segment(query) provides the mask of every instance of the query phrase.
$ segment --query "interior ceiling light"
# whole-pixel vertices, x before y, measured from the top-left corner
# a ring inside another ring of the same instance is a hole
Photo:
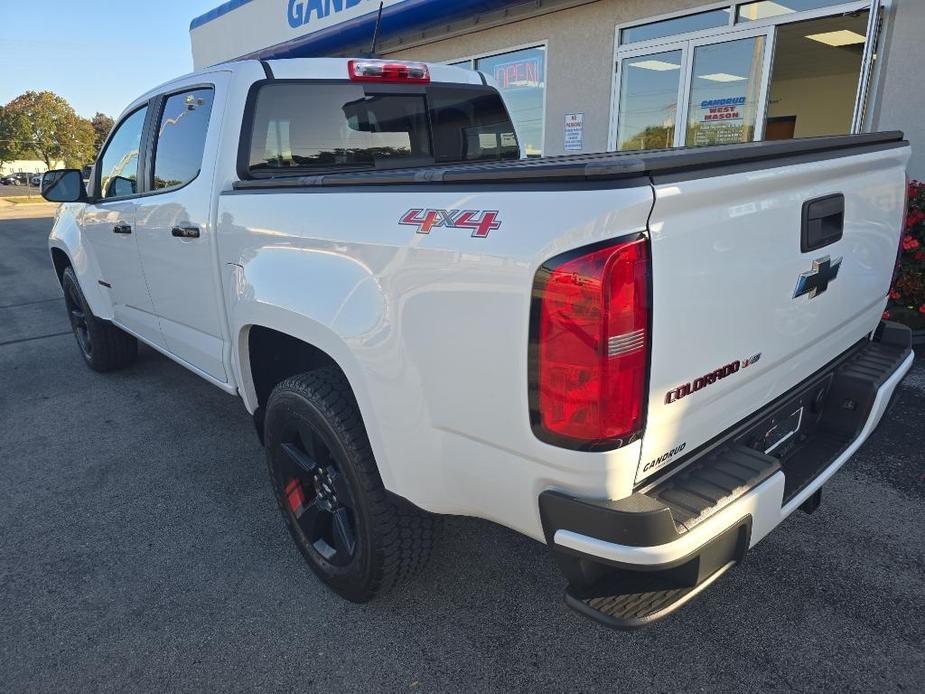
[[[806,35],[806,38],[831,46],[837,47],[865,43],[865,36],[853,31],[843,29],[835,31]]]
[[[713,73],[699,76],[699,78],[718,82],[726,82],[743,81],[747,79],[746,77],[721,72],[719,73]]]
[[[781,15],[793,13],[795,10],[779,3],[768,0],[764,2],[753,3],[749,6],[743,6],[739,8],[739,15],[749,20],[755,21]]]
[[[680,65],[664,61],[651,59],[632,63],[630,63],[630,66],[649,70],[662,71],[666,71],[680,69]]]

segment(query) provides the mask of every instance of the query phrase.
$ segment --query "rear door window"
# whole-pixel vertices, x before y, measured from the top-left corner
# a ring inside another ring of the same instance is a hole
[[[154,154],[153,179],[153,190],[159,190],[180,187],[195,179],[200,172],[213,99],[213,89],[201,88],[171,95],[166,98],[158,126]]]
[[[500,97],[494,90],[478,87],[471,89],[454,85],[430,85],[425,89],[372,87],[351,83],[325,84],[298,82],[276,82],[262,85],[257,93],[250,128],[247,167],[249,173],[255,176],[276,174],[406,167],[458,161],[477,161],[519,158],[519,149],[513,126]]]

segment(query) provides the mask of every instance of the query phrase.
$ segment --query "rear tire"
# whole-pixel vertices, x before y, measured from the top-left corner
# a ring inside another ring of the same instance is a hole
[[[72,267],[66,267],[62,276],[62,282],[68,314],[74,334],[83,357],[88,366],[98,372],[106,372],[126,367],[137,359],[137,340],[108,321],[95,317],[87,303]]]
[[[264,426],[267,463],[276,499],[293,539],[313,571],[333,590],[351,602],[363,603],[419,571],[428,560],[433,544],[437,518],[386,492],[380,476],[355,399],[347,381],[337,368],[328,367],[289,378],[276,386],[268,399]]]

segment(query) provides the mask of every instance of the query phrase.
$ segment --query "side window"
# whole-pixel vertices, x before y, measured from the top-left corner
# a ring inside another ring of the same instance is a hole
[[[213,99],[213,89],[203,88],[171,95],[166,99],[158,126],[153,169],[154,175],[153,186],[155,190],[182,186],[196,178],[200,172]]]
[[[139,151],[147,107],[143,107],[130,115],[118,125],[100,160],[100,198],[107,198],[131,195],[137,193]]]

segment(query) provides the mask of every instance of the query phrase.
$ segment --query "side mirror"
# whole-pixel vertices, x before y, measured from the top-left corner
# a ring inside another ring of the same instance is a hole
[[[79,169],[63,169],[61,170],[52,170],[45,173],[41,182],[41,195],[50,202],[86,202],[88,197]]]

